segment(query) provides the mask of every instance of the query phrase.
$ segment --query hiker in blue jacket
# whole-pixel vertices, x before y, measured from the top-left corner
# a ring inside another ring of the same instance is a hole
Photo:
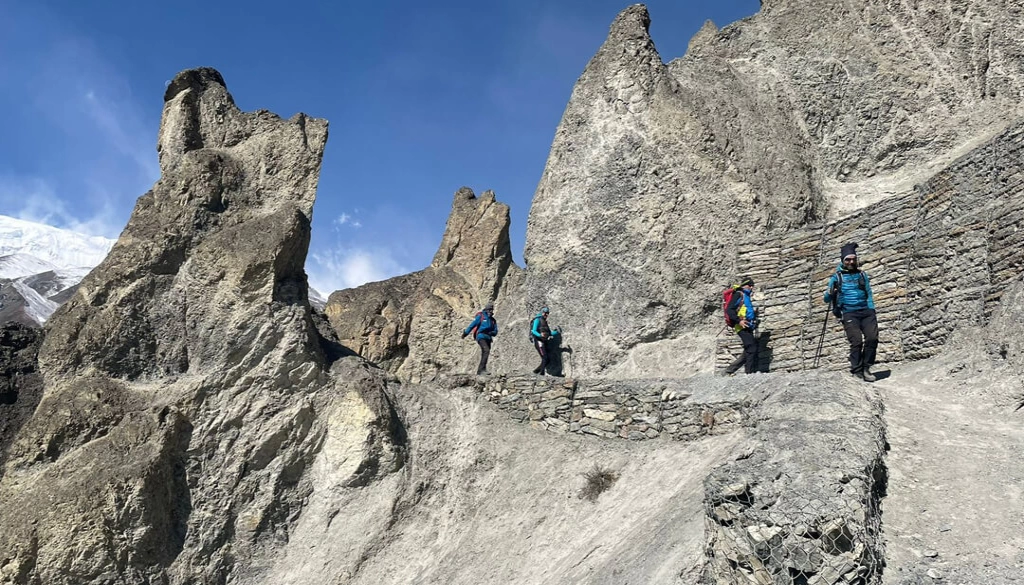
[[[850,345],[850,373],[869,382],[875,381],[876,377],[870,370],[875,361],[878,342],[878,326],[872,291],[867,273],[859,269],[856,243],[849,243],[841,247],[841,263],[830,279],[824,298],[825,303],[833,303],[833,311],[841,318],[846,335]]]
[[[475,330],[475,339],[481,350],[481,355],[477,371],[477,375],[488,375],[487,366],[492,341],[494,336],[498,335],[498,326],[496,320],[493,316],[493,303],[488,302],[482,311],[477,313],[473,321],[462,333],[462,339]]]
[[[744,277],[735,288],[737,294],[734,293],[731,300],[726,308],[730,323],[735,323],[733,329],[742,341],[744,352],[726,368],[725,372],[728,376],[734,374],[742,364],[746,374],[756,373],[758,364],[758,341],[755,336],[758,321],[757,314],[752,301],[754,282],[752,278]]]

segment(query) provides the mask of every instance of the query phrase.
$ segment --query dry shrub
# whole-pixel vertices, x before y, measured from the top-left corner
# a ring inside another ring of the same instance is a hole
[[[600,494],[608,490],[619,478],[619,474],[611,469],[595,464],[593,468],[583,474],[585,479],[585,484],[580,493],[581,498],[592,502],[596,501]]]

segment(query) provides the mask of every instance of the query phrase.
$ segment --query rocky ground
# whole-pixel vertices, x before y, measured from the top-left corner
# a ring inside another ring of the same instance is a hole
[[[895,368],[891,377],[876,383],[885,403],[888,437],[891,448],[887,458],[889,473],[888,494],[883,503],[883,526],[886,539],[888,564],[883,583],[897,585],[936,583],[1001,585],[1021,582],[1024,563],[1024,409],[1018,409],[1022,380],[1007,367],[997,368],[962,353],[955,353]]]
[[[349,583],[353,584],[414,583],[478,584],[483,583],[695,583],[703,562],[703,480],[715,464],[742,456],[750,436],[740,431],[692,443],[662,441],[642,443],[551,432],[516,422],[469,388],[441,390],[427,386],[405,386],[397,394],[400,415],[408,430],[409,458],[402,470],[367,488],[338,490],[325,508],[335,510],[331,516],[321,514],[316,500],[299,521],[292,539],[261,584]],[[594,467],[612,471],[618,478],[592,502],[581,495]]]

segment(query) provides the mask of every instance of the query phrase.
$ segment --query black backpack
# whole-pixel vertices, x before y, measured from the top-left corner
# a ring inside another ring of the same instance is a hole
[[[530,321],[529,330],[529,339],[532,346],[537,340],[543,339],[540,337],[538,337],[533,334],[533,325],[537,320],[541,318],[535,315]]]

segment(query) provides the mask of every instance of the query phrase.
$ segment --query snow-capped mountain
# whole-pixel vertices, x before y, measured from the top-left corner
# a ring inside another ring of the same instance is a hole
[[[310,285],[308,288],[308,296],[310,304],[314,307],[322,311],[323,311],[328,300],[321,293]]]
[[[0,256],[15,254],[25,254],[47,262],[59,268],[86,267],[92,268],[100,263],[114,244],[115,240],[97,236],[90,236],[42,224],[17,219],[0,215]]]
[[[41,325],[71,293],[88,272],[103,260],[115,242],[111,239],[83,234],[0,215],[0,321],[14,320],[29,325]]]

